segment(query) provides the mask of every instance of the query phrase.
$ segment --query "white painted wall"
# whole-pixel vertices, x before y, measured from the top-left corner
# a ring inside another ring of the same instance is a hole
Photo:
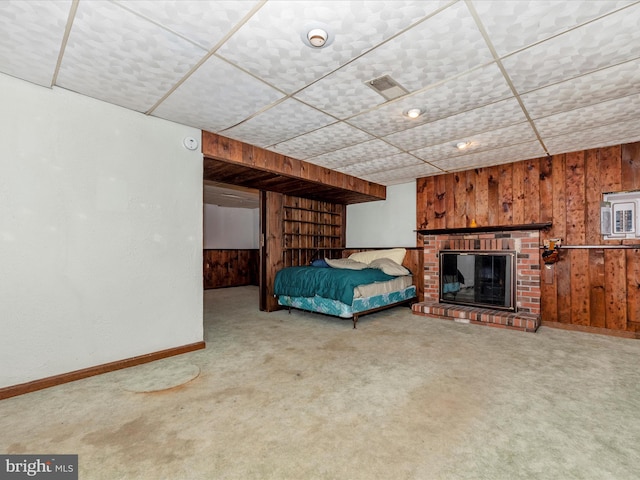
[[[415,247],[417,243],[416,232],[416,181],[387,187],[387,200],[348,205],[347,208],[346,248],[386,247]]]
[[[0,388],[186,344],[202,341],[202,154],[184,149],[181,143],[184,136],[201,137],[198,130],[136,113],[60,89],[47,89],[0,74],[0,309]]]
[[[259,209],[221,207],[216,205],[204,204],[204,249],[255,249],[259,248]]]

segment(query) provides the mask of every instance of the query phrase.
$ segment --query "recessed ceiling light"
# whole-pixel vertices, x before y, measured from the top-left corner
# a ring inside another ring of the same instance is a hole
[[[467,148],[471,145],[471,143],[470,141],[466,141],[464,142],[460,142],[456,144],[456,148],[459,150],[463,150]]]
[[[414,119],[415,119],[422,115],[423,113],[422,109],[418,108],[413,108],[406,110],[403,114],[409,118]]]

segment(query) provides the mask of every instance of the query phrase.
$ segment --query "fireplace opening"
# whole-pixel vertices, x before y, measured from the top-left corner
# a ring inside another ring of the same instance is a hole
[[[480,306],[505,310],[515,311],[515,252],[477,251],[440,251],[440,302],[464,305]]]

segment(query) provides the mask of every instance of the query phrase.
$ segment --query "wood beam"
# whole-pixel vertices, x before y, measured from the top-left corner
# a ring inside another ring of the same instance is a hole
[[[307,162],[299,160],[209,132],[202,131],[202,152],[204,156],[204,180],[208,180],[237,185],[307,198],[345,204],[361,203],[386,199],[386,186],[367,181]]]

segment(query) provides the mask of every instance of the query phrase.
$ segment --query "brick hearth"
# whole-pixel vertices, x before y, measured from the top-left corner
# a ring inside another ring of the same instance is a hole
[[[534,230],[490,233],[424,235],[424,301],[413,305],[412,310],[414,314],[450,319],[463,322],[535,332],[540,324],[540,268],[539,231]],[[516,312],[488,308],[439,303],[439,254],[441,250],[474,251],[516,251]]]

